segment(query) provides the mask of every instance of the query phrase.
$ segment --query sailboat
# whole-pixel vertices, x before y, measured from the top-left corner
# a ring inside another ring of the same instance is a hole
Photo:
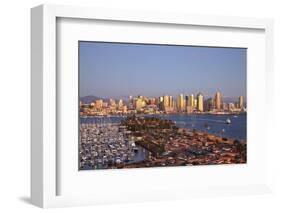
[[[231,120],[228,118],[227,120],[226,118],[226,122],[225,120],[226,124],[231,124]]]

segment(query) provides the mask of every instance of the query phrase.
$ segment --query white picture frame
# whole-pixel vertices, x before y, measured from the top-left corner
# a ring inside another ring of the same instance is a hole
[[[261,40],[265,42],[264,47],[264,67],[261,68],[261,76],[266,75],[265,79],[261,78],[257,81],[263,82],[265,87],[259,88],[262,93],[266,94],[267,99],[262,108],[273,103],[270,92],[273,87],[273,21],[269,19],[206,16],[200,15],[172,14],[165,14],[140,11],[129,11],[106,9],[102,9],[67,6],[42,5],[31,9],[31,55],[32,59],[31,66],[32,79],[31,128],[31,200],[33,204],[44,208],[51,207],[86,205],[104,203],[127,202],[131,201],[176,199],[190,197],[221,195],[239,195],[244,194],[263,193],[271,191],[270,150],[270,139],[269,132],[272,115],[271,112],[265,112],[264,119],[267,131],[261,133],[265,139],[263,143],[267,148],[267,152],[261,157],[266,164],[260,169],[258,174],[264,173],[264,177],[253,184],[238,182],[232,185],[227,184],[223,184],[219,186],[200,187],[199,183],[193,183],[194,188],[183,187],[182,190],[175,186],[171,186],[166,190],[161,190],[152,188],[152,192],[147,197],[144,193],[134,196],[124,196],[128,191],[124,191],[110,195],[103,194],[95,195],[90,195],[86,193],[64,195],[58,193],[59,175],[61,167],[58,164],[59,155],[57,143],[58,138],[57,133],[58,106],[57,93],[60,82],[57,78],[57,55],[58,45],[57,41],[58,31],[58,22],[59,18],[68,19],[112,21],[136,23],[152,23],[155,25],[167,26],[167,28],[175,26],[196,26],[210,28],[226,29],[231,32],[233,30],[255,30],[264,32]],[[169,171],[149,169],[145,172],[152,172],[154,176],[165,175]],[[145,170],[138,170],[134,175],[141,175]],[[249,76],[248,83],[256,80]],[[258,88],[258,85],[252,84],[251,89]],[[174,167],[171,171],[179,171]],[[126,175],[127,171],[125,170],[121,172]],[[227,169],[231,172],[231,167]]]

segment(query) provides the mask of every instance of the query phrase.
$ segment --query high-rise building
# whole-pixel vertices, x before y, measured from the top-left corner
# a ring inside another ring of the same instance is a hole
[[[178,111],[183,111],[185,107],[184,106],[184,98],[183,94],[180,94],[177,98],[177,107]]]
[[[177,110],[180,110],[180,95],[176,97],[176,106]]]
[[[121,98],[118,103],[118,108],[122,108],[123,106],[123,100]]]
[[[116,104],[114,99],[110,98],[109,101],[110,106],[112,107],[116,107]]]
[[[138,97],[136,101],[136,107],[135,105],[136,110],[140,111],[143,107],[143,102],[142,98]]]
[[[200,92],[197,96],[197,110],[201,112],[205,111],[204,110],[204,98],[202,94]]]
[[[205,111],[212,111],[214,106],[214,102],[212,98],[208,98],[206,101],[206,104]]]
[[[171,105],[173,105],[173,109],[176,109],[176,102],[177,101],[173,100],[173,104]]]
[[[193,109],[194,105],[194,96],[192,93],[189,97],[189,107],[190,105]]]
[[[185,98],[184,94],[183,96],[182,94],[182,110],[185,111],[186,109],[187,104]]]
[[[185,99],[186,106],[189,106],[190,102],[189,104],[189,96],[187,95],[186,94]]]
[[[218,110],[220,110],[222,106],[222,97],[220,92],[216,92],[214,100],[214,108]]]
[[[164,97],[164,106],[165,108],[169,107],[169,97],[170,96],[166,95]]]
[[[243,96],[239,96],[239,107],[241,110],[244,106],[244,101]]]
[[[164,111],[164,98],[165,97],[161,96],[159,98],[159,104],[158,102],[159,108],[160,110]]]
[[[175,107],[173,105],[173,96],[169,96],[169,107],[171,108]]]
[[[192,96],[190,96],[186,95],[185,98],[185,106],[186,104],[185,109],[186,113],[189,114],[193,112],[192,101],[191,102]]]
[[[128,99],[129,103],[129,104],[133,104],[133,96],[130,95]]]
[[[134,97],[130,95],[128,98],[128,109],[134,109]]]

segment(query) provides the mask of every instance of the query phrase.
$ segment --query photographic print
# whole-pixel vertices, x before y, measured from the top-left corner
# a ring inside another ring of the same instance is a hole
[[[177,45],[122,43],[84,41],[79,41],[79,113],[79,154],[78,170],[91,170],[156,167],[213,165],[228,164],[239,164],[247,162],[247,97],[246,90],[247,48],[213,47]]]

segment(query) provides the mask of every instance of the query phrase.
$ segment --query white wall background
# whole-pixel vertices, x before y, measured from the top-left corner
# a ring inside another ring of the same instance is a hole
[[[0,212],[36,212],[41,210],[29,204],[30,154],[30,78],[30,8],[43,3],[65,4],[130,9],[149,10],[165,12],[181,12],[193,14],[208,14],[275,18],[275,86],[276,104],[272,107],[275,115],[276,131],[274,135],[274,150],[273,155],[275,172],[274,173],[275,187],[274,194],[270,195],[215,198],[206,198],[181,201],[129,204],[73,208],[66,211],[73,212],[79,211],[88,212],[142,212],[146,211],[165,212],[236,212],[240,211],[247,212],[259,211],[264,212],[280,212],[281,188],[281,170],[280,161],[281,140],[278,135],[281,118],[280,114],[281,104],[281,77],[280,73],[281,63],[279,59],[281,55],[281,15],[279,1],[275,0],[192,0],[172,0],[168,1],[160,0],[141,0],[137,1],[129,0],[82,0],[78,1],[70,0],[43,1],[35,0],[12,0],[6,1],[2,0],[0,8],[0,23],[1,29],[0,38],[0,90],[1,94],[0,113],[0,141],[1,145],[0,154]],[[59,212],[67,209],[55,209],[46,211]]]

